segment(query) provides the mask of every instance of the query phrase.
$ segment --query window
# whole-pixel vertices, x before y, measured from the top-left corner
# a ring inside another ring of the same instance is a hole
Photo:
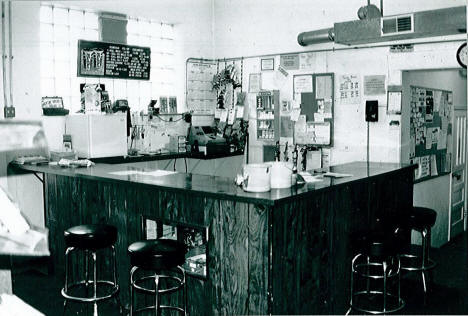
[[[41,96],[59,96],[63,98],[64,106],[74,113],[81,108],[79,87],[81,83],[104,83],[112,101],[119,99],[127,99],[132,110],[139,111],[146,108],[151,99],[157,99],[161,96],[170,96],[175,94],[174,48],[173,25],[137,18],[129,18],[127,28],[127,41],[128,45],[146,46],[151,48],[151,66],[150,81],[83,77],[77,77],[77,47],[79,39],[99,41],[99,14],[91,11],[61,7],[43,3],[40,10],[40,37],[41,63],[40,67],[41,75]]]

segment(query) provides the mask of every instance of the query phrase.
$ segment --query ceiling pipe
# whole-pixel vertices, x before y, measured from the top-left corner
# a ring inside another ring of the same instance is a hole
[[[12,37],[12,12],[11,5],[12,7],[11,1],[8,1],[8,31],[9,53],[9,58],[10,56],[9,65],[9,90],[10,98],[9,103],[10,107],[14,107],[13,98],[13,58]]]
[[[325,29],[317,30],[313,31],[303,32],[299,34],[297,39],[298,43],[302,46],[306,46],[316,44],[324,43],[333,42],[335,37],[333,28],[329,28]]]
[[[8,107],[8,101],[7,86],[6,79],[7,81],[6,72],[6,57],[7,59],[6,50],[6,44],[5,17],[5,3],[3,0],[1,4],[2,10],[2,41],[2,63],[3,87],[4,107]]]

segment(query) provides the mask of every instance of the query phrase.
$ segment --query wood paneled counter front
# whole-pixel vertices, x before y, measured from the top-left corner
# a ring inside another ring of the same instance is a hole
[[[128,276],[130,265],[126,250],[129,244],[144,237],[140,218],[145,217],[179,225],[208,229],[207,255],[207,279],[188,278],[188,298],[189,310],[192,315],[213,314],[342,314],[348,309],[350,262],[353,254],[349,237],[352,232],[374,225],[381,214],[397,214],[412,205],[413,185],[413,166],[406,165],[357,162],[331,167],[332,172],[352,174],[354,176],[338,179],[326,178],[321,182],[285,189],[278,189],[265,193],[247,193],[235,185],[233,179],[191,174],[177,173],[156,177],[140,171],[150,171],[128,166],[98,164],[86,169],[68,169],[50,166],[20,166],[22,170],[43,173],[46,214],[46,224],[50,231],[50,245],[55,267],[63,267],[64,248],[63,231],[70,226],[87,223],[107,222],[118,227],[119,235],[116,247],[119,265],[119,280],[122,300],[128,303]]]

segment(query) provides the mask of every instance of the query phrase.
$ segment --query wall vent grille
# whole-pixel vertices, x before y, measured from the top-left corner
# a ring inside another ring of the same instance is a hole
[[[405,33],[414,33],[414,24],[413,15],[411,15],[384,17],[382,19],[382,36],[386,36]]]

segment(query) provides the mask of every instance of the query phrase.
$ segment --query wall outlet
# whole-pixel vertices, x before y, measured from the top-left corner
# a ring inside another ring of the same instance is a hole
[[[14,118],[15,116],[15,107],[4,107],[4,117],[7,118]]]

